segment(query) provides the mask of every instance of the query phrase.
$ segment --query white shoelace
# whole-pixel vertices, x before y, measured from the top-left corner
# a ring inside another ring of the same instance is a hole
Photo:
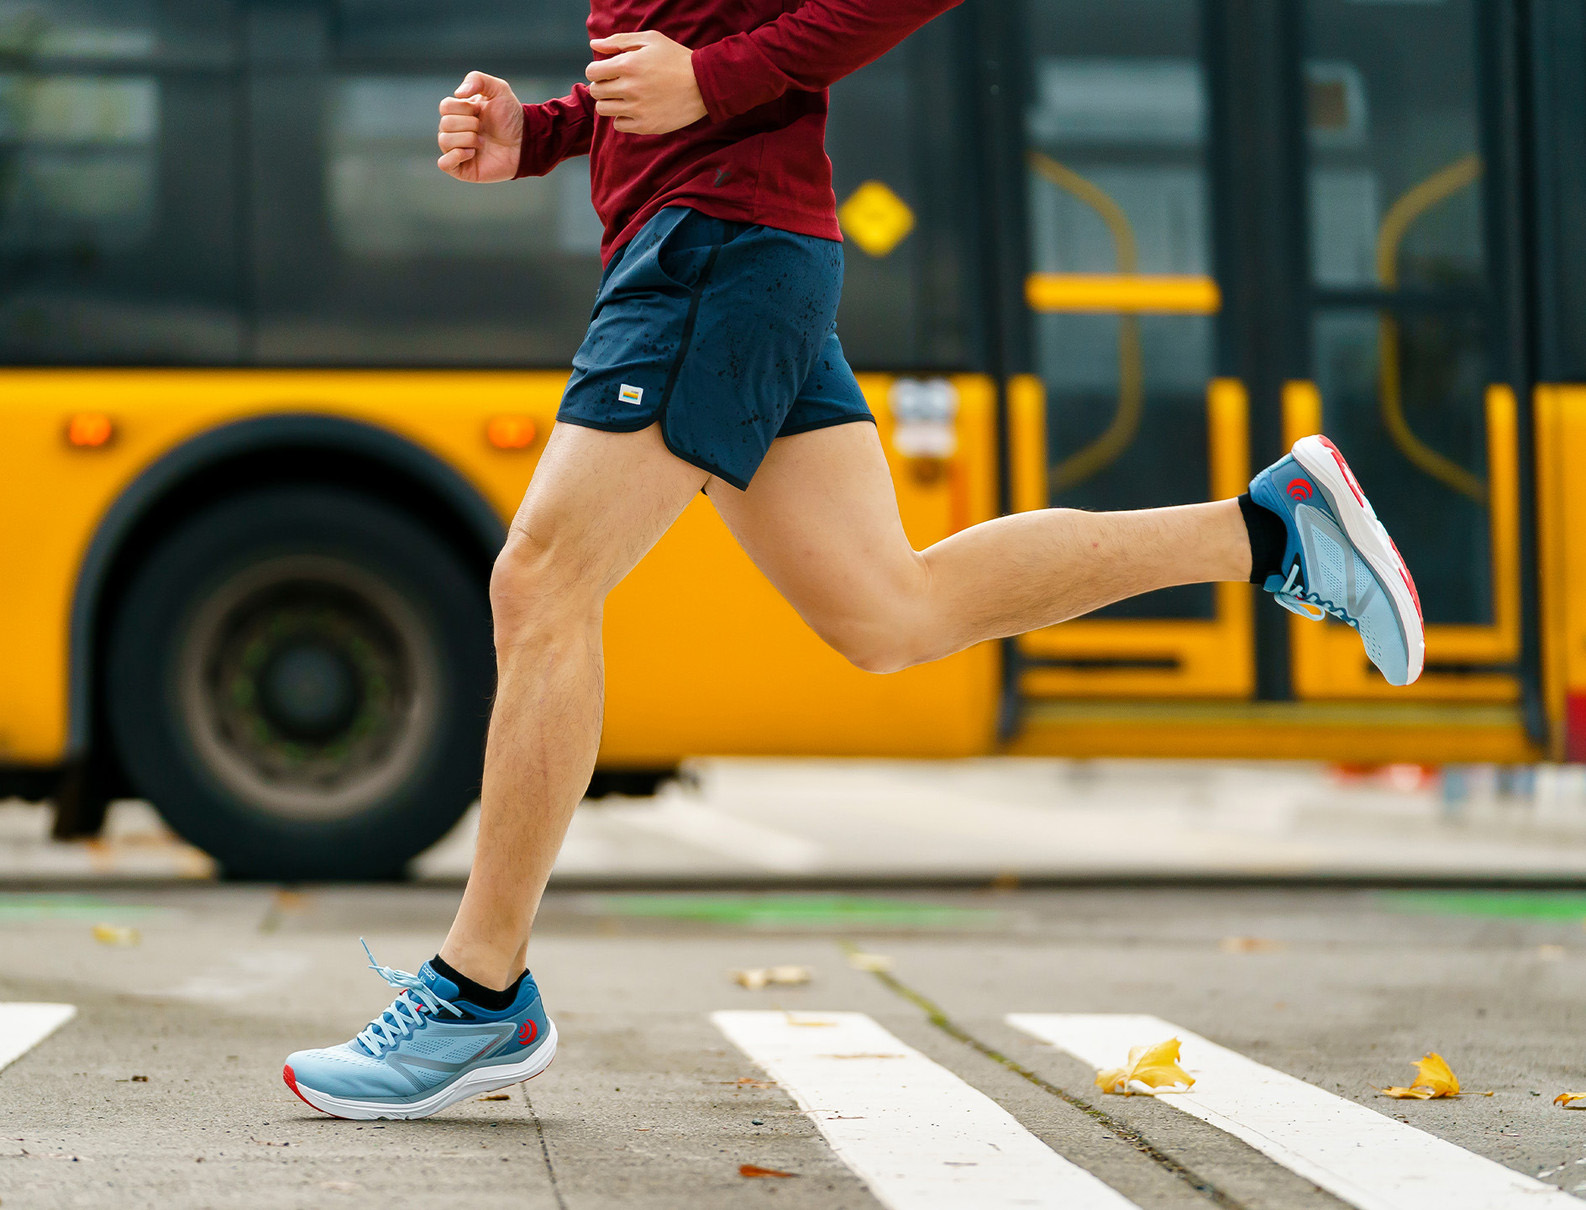
[[[1307,590],[1298,583],[1302,565],[1296,560],[1281,588],[1274,593],[1277,603],[1300,616],[1316,621],[1314,614],[1302,607],[1302,603],[1322,610],[1326,613],[1336,617],[1358,630],[1358,620],[1341,607]]]
[[[377,1057],[386,1049],[392,1048],[425,1023],[424,1012],[434,1014],[443,1008],[460,1018],[465,1013],[450,1002],[436,995],[419,976],[377,964],[365,940],[360,938],[371,968],[388,983],[403,990],[385,1011],[356,1036],[356,1040],[372,1055]]]

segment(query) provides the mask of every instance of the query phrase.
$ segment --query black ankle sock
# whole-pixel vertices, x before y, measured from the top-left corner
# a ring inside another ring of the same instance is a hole
[[[1238,496],[1238,503],[1247,529],[1252,555],[1251,582],[1260,585],[1271,575],[1285,575],[1282,563],[1287,544],[1287,525],[1274,511],[1255,503],[1249,493]]]
[[[488,988],[465,976],[437,955],[430,960],[431,967],[439,974],[457,985],[461,999],[488,1011],[501,1011],[510,1006],[516,998],[522,981],[527,972],[522,973],[505,991]]]

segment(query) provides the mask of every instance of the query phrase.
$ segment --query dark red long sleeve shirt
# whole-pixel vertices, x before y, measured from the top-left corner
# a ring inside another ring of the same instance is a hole
[[[662,208],[681,204],[725,220],[749,222],[822,238],[841,239],[824,139],[830,84],[877,58],[957,0],[592,0],[588,28],[593,38],[653,29],[692,49],[694,72],[709,116],[686,128],[659,137],[616,132],[610,119],[599,117],[586,85],[576,85],[569,97],[524,107],[525,127],[518,177],[545,174],[567,157],[590,154],[593,204],[605,227],[601,253],[605,261]]]

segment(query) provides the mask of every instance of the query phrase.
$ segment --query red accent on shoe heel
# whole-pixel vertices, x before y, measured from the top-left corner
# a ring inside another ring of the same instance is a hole
[[[316,1112],[325,1113],[333,1118],[339,1115],[331,1114],[308,1101],[299,1090],[293,1070],[290,1065],[283,1065],[283,1080],[293,1093],[308,1106]]]

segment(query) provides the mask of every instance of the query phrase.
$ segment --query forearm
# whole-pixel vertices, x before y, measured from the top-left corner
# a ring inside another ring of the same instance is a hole
[[[768,102],[790,90],[819,91],[881,56],[929,20],[957,4],[961,0],[806,0],[795,9],[757,28],[695,50],[693,57],[694,72],[709,116],[718,122]]]
[[[564,160],[589,153],[594,127],[594,104],[585,85],[576,85],[569,96],[539,104],[523,106],[524,125],[517,178],[545,175]]]

